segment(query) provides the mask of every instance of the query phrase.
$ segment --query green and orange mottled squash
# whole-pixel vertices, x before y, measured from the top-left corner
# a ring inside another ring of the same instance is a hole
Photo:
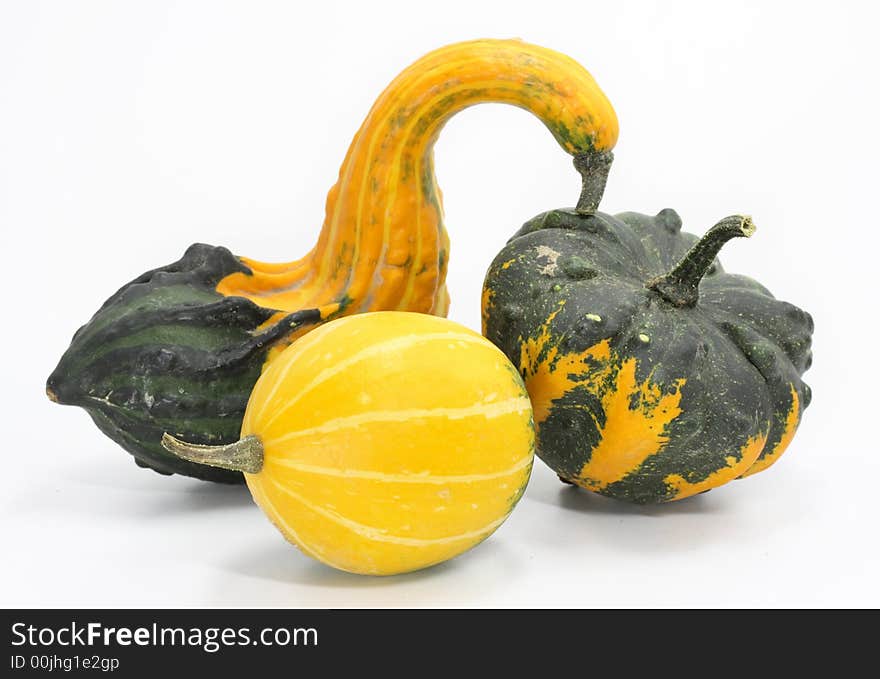
[[[495,259],[486,276],[483,295],[483,333],[501,348],[520,370],[532,399],[538,435],[538,455],[565,481],[611,497],[641,504],[681,499],[762,470],[774,463],[791,441],[811,394],[801,377],[811,362],[812,317],[797,307],[774,298],[761,284],[747,277],[724,272],[715,255],[730,238],[751,235],[754,228],[749,218],[736,216],[723,219],[700,239],[681,230],[681,218],[668,208],[653,216],[631,213],[609,215],[580,204],[580,209],[555,209],[527,221]]]
[[[337,569],[364,574],[389,575],[423,568],[459,555],[491,535],[507,518],[524,491],[532,467],[535,438],[530,401],[520,376],[500,350],[482,336],[449,320],[425,314],[387,311],[356,315],[331,321],[285,349],[259,378],[248,403],[239,442],[219,447],[193,446],[169,436],[164,439],[168,450],[189,460],[243,472],[254,499],[282,534],[307,554]]]
[[[168,431],[194,443],[219,444],[237,441],[248,395],[266,363],[291,342],[326,321],[344,315],[377,310],[408,310],[445,316],[449,302],[445,282],[449,247],[433,165],[433,144],[446,121],[461,109],[483,102],[505,102],[531,111],[549,128],[559,145],[572,156],[610,150],[617,138],[617,122],[613,109],[590,75],[572,59],[547,49],[512,40],[481,40],[451,45],[424,56],[400,74],[379,97],[351,144],[337,182],[328,195],[325,221],[315,248],[299,261],[272,265],[234,256],[226,248],[194,244],[179,261],[144,274],[114,294],[77,334],[47,383],[47,395],[57,402],[84,407],[102,431],[129,451],[141,466],[217,481],[241,481],[237,472],[182,461],[161,448],[161,433]]]

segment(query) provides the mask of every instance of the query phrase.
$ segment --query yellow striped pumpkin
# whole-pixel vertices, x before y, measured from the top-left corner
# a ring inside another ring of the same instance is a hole
[[[243,471],[254,499],[287,539],[318,560],[344,571],[381,575],[411,571],[447,560],[485,540],[507,517],[524,491],[533,463],[534,435],[531,405],[520,376],[501,351],[477,333],[444,318],[408,312],[374,312],[339,319],[319,327],[283,351],[258,380],[248,404],[239,442],[221,447],[187,445],[167,435],[163,444],[173,453],[190,461]]]

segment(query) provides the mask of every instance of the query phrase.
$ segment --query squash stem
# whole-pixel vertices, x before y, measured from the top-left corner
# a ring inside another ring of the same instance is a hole
[[[169,452],[182,459],[192,462],[234,471],[253,473],[259,473],[263,467],[264,453],[263,445],[256,435],[249,435],[234,443],[219,446],[193,444],[182,441],[167,433],[163,433],[161,445]]]
[[[574,165],[582,178],[582,190],[576,208],[578,214],[590,215],[596,212],[604,192],[613,158],[613,153],[609,151],[588,151],[574,156]]]
[[[734,215],[725,218],[716,224],[686,253],[678,264],[668,273],[649,282],[646,287],[657,292],[666,300],[678,307],[692,307],[698,302],[698,290],[700,282],[710,268],[723,245],[734,237],[750,237],[756,228],[749,216]]]

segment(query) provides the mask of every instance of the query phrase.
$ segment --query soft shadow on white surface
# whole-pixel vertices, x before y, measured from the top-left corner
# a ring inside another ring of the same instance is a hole
[[[719,506],[708,497],[708,493],[695,496],[671,503],[643,505],[628,503],[599,495],[578,487],[560,483],[553,494],[549,488],[540,487],[530,496],[531,500],[541,503],[560,507],[574,512],[628,516],[635,515],[658,518],[686,514],[694,514],[705,515],[719,512]]]
[[[259,511],[246,487],[242,486],[222,485],[194,481],[176,492],[163,493],[160,497],[142,499],[141,506],[143,514],[158,518],[173,518],[183,515],[221,511],[237,510],[246,508],[251,511]]]
[[[229,559],[220,569],[239,582],[232,599],[242,604],[263,605],[335,607],[344,606],[467,606],[503,598],[501,589],[508,588],[521,577],[526,568],[523,558],[502,539],[491,538],[455,559],[418,571],[392,576],[363,576],[335,570],[306,556],[279,537],[274,542],[265,541]],[[222,588],[215,594],[219,599],[229,601],[230,592]]]
[[[279,537],[277,541],[263,545],[258,549],[249,550],[222,567],[233,573],[275,582],[317,587],[367,588],[391,586],[440,577],[449,569],[454,570],[454,561],[441,564],[434,567],[410,573],[393,576],[363,576],[333,569],[307,556]]]
[[[101,464],[61,463],[53,472],[47,483],[55,482],[93,489],[92,498],[100,498],[103,494],[110,502],[116,493],[123,492],[137,498],[137,502],[126,502],[124,508],[127,513],[164,517],[245,507],[256,508],[246,484],[227,484],[211,483],[177,475],[165,476],[148,469],[138,468],[123,450],[114,449],[114,457]]]
[[[601,553],[607,558],[630,558],[634,556],[664,559],[702,550],[712,550],[722,545],[750,540],[759,535],[767,537],[792,517],[778,516],[774,522],[767,522],[753,501],[748,488],[737,484],[675,502],[657,505],[636,505],[604,497],[576,487],[562,484],[549,469],[540,464],[535,469],[532,479],[515,517],[519,531],[536,551],[545,550],[560,559],[596,556]]]

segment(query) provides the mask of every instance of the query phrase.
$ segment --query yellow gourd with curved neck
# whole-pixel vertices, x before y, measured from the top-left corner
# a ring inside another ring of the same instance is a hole
[[[286,346],[331,319],[367,311],[398,310],[445,316],[449,302],[445,284],[449,246],[433,164],[432,148],[445,122],[458,111],[480,102],[503,102],[526,109],[543,121],[564,151],[571,155],[584,180],[578,211],[596,210],[618,132],[614,111],[590,75],[574,60],[556,52],[515,40],[479,40],[446,46],[423,57],[402,72],[378,98],[352,142],[326,205],[326,218],[315,247],[300,260],[270,264],[235,255],[223,247],[194,243],[177,262],[145,272],[118,290],[77,333],[45,385],[50,399],[86,409],[102,431],[125,448],[141,466],[218,481],[240,482],[241,474],[185,462],[168,454],[160,444],[163,431],[197,444],[231,443],[238,437],[246,402],[256,380]]]
[[[419,59],[399,75],[378,98],[352,142],[335,185],[327,197],[325,221],[316,246],[305,257],[289,263],[268,264],[241,257],[252,273],[235,272],[222,279],[215,289],[222,294],[247,297],[259,305],[286,313],[305,308],[320,308],[322,317],[376,310],[406,310],[445,315],[449,302],[445,284],[449,242],[443,222],[441,198],[433,168],[433,146],[443,125],[457,112],[481,102],[499,102],[518,106],[536,115],[549,129],[561,147],[571,155],[610,151],[617,139],[618,127],[614,110],[589,73],[573,59],[554,51],[516,40],[478,40],[445,46]]]

